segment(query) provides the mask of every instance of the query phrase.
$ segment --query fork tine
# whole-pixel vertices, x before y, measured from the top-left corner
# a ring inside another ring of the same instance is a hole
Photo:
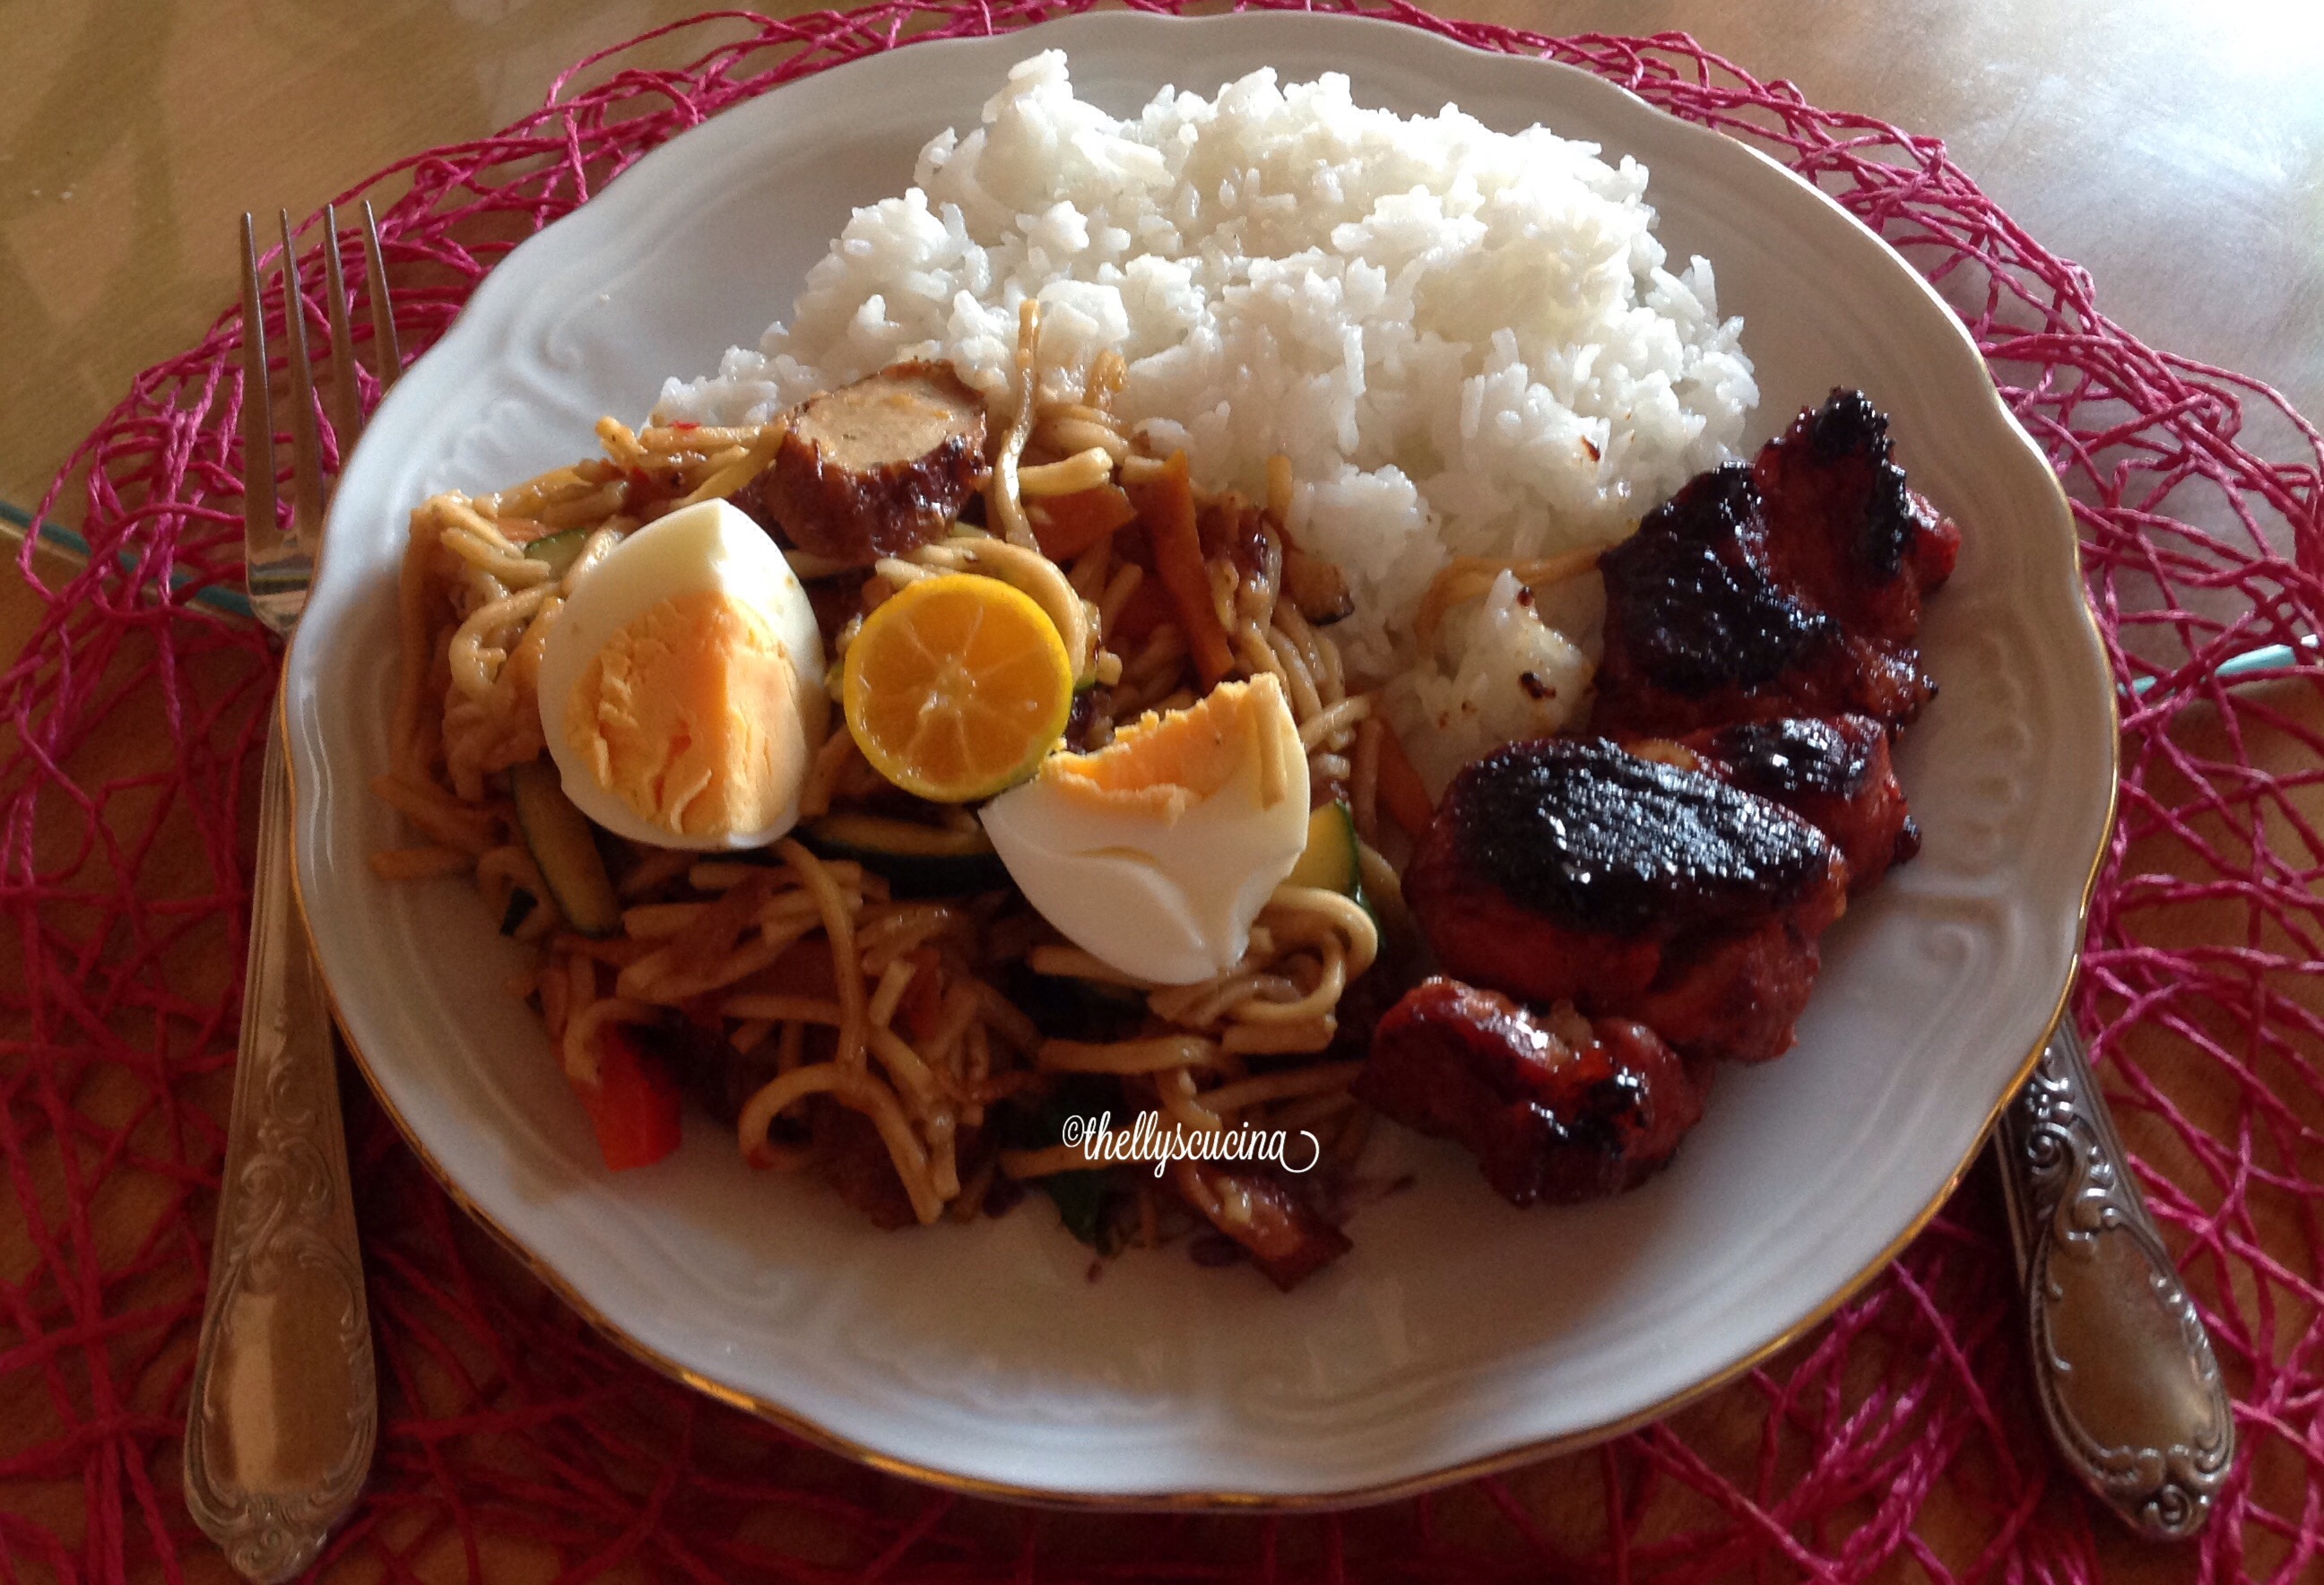
[[[271,406],[269,361],[253,215],[244,212],[242,231],[243,264],[244,387],[241,419],[244,462],[245,556],[254,566],[280,542]]]
[[[321,475],[312,371],[305,320],[305,304],[300,275],[296,244],[287,208],[279,212],[284,250],[281,268],[283,286],[291,400],[293,532],[302,549],[312,558],[319,548],[321,517]]]
[[[369,199],[364,203],[364,240],[371,324],[374,333],[373,348],[374,368],[383,395],[396,382],[401,373],[400,344],[389,293],[376,217]]]
[[[330,341],[329,417],[337,451],[338,465],[343,470],[364,423],[356,381],[340,234],[335,205],[325,208],[327,240],[325,250],[327,307]]]

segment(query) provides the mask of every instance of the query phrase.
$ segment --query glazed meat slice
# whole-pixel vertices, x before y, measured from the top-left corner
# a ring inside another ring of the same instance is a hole
[[[1725,723],[1794,715],[1868,714],[1894,730],[1914,719],[1936,690],[1918,662],[1917,638],[1923,598],[1951,573],[1960,531],[1910,489],[1892,457],[1886,419],[1860,392],[1838,391],[1763,448],[1749,468],[1737,463],[1695,477],[1600,559],[1607,596],[1606,634],[1594,723],[1604,733],[1675,735]]]
[[[1643,1023],[1618,1018],[1586,1019],[1568,1003],[1544,1016],[1501,994],[1439,977],[1414,988],[1382,1019],[1353,1092],[1382,1113],[1423,1133],[1456,1139],[1473,1151],[1490,1186],[1515,1204],[1588,1200],[1628,1189],[1665,1165],[1702,1111],[1702,1091],[1672,1048]]]
[[[1858,714],[1827,718],[1795,718],[1739,723],[1691,734],[1681,740],[1634,740],[1624,745],[1642,756],[1707,773],[1729,785],[1780,804],[1817,827],[1835,844],[1846,861],[1849,893],[1861,896],[1877,884],[1892,865],[1908,861],[1919,852],[1920,835],[1893,769],[1888,734],[1878,722]]]
[[[1353,1247],[1346,1235],[1296,1196],[1282,1180],[1267,1170],[1231,1170],[1202,1161],[1184,1158],[1171,1162],[1167,1179],[1181,1198],[1244,1249],[1249,1258],[1280,1290],[1287,1292]]]
[[[1541,1005],[1572,1000],[1591,1017],[1628,1017],[1650,992],[1672,993],[1687,979],[1738,969],[1731,956],[1709,950],[1720,941],[1781,924],[1804,945],[1791,960],[1794,980],[1776,1009],[1795,1012],[1813,979],[1813,941],[1844,908],[1845,863],[1821,832],[1776,804],[1700,772],[1642,759],[1604,741],[1550,739],[1508,745],[1463,769],[1449,788],[1405,876],[1406,898],[1446,972]],[[1677,1045],[1683,1055],[1755,1058],[1774,1055],[1790,1043],[1787,1013],[1775,1040],[1757,1025]],[[1732,1005],[1748,998],[1749,987],[1696,986],[1697,1000]]]
[[[898,556],[945,533],[985,470],[986,416],[982,397],[963,382],[948,363],[906,363],[807,400],[789,414],[789,428],[771,465],[739,503],[803,550],[847,565],[866,566],[884,556]]]
[[[1768,561],[1764,503],[1747,467],[1734,463],[1695,477],[1645,518],[1637,532],[1600,558],[1606,594],[1605,637],[1592,719],[1599,730],[1618,733],[1682,733],[1707,723],[1801,708],[1795,695],[1821,677],[1838,645],[1835,621],[1776,584]]]
[[[1808,1003],[1821,963],[1817,936],[1792,920],[1779,917],[1740,931],[1703,933],[1680,939],[1665,954],[1662,972],[1647,991],[1621,1000],[1622,1014],[1648,1026],[1676,1051],[1691,1059],[1761,1063],[1783,1055],[1794,1042],[1794,1025]]]
[[[1764,446],[1752,465],[1753,479],[1766,503],[1769,549],[1778,582],[1799,591],[1859,640],[1904,645],[1916,642],[1924,596],[1943,584],[1952,572],[1960,545],[1960,529],[1909,488],[1904,470],[1895,463],[1886,419],[1861,391],[1834,390],[1821,407],[1802,413],[1785,434]]]

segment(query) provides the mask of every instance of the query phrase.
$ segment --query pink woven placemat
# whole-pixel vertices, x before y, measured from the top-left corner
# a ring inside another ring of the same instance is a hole
[[[1508,1476],[1348,1515],[1267,1518],[1050,1515],[944,1495],[868,1472],[661,1380],[590,1332],[470,1227],[361,1094],[350,1101],[385,1419],[371,1493],[324,1562],[355,1578],[625,1577],[821,1580],[1888,1578],[2089,1580],[2126,1553],[2052,1462],[2025,1405],[2014,1275],[1990,1191],[1978,1179],[1864,1294],[1775,1364],[1657,1427]],[[1493,50],[1567,60],[1774,153],[1881,231],[1960,306],[2017,411],[2076,496],[2091,594],[2123,679],[2158,678],[2126,721],[2123,822],[2098,897],[2079,1009],[2235,1391],[2245,1456],[2187,1570],[2211,1578],[2316,1579],[2324,1525],[2324,1332],[2319,1332],[2324,1034],[2308,972],[2324,954],[2317,836],[2288,795],[2319,778],[2319,742],[2264,689],[2230,694],[2207,673],[2226,657],[2316,631],[2324,594],[2317,432],[2256,382],[2150,349],[2102,318],[2088,277],[2029,238],[1924,136],[1807,104],[1674,36],[1546,38],[1383,4],[1348,6]],[[106,1580],[217,1572],[179,1496],[178,1461],[238,1011],[248,815],[274,666],[260,633],[197,602],[239,583],[237,327],[225,316],[198,346],[143,374],[41,506],[82,526],[89,567],[43,594],[48,613],[0,689],[11,741],[0,785],[0,963],[22,958],[23,983],[0,990],[0,1153],[13,1204],[0,1222],[0,1574]],[[578,65],[540,112],[493,138],[417,155],[346,194],[390,198],[382,224],[400,290],[405,350],[425,350],[508,244],[569,211],[640,153],[742,97],[908,40],[1004,31],[1091,6],[951,0],[771,23],[734,13],[683,24],[707,52],[680,70],[638,68],[640,40]],[[2158,908],[2201,908],[2200,945],[2159,946]]]

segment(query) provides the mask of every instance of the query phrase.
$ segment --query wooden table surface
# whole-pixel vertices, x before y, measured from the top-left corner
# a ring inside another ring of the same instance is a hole
[[[236,297],[235,220],[244,208],[304,211],[398,156],[489,133],[537,105],[554,73],[586,53],[700,8],[700,0],[503,0],[489,5],[382,0],[360,7],[286,0],[137,14],[85,0],[19,1],[0,10],[13,95],[0,101],[0,502],[29,510],[69,453],[148,364],[184,348]],[[2091,271],[2103,312],[2152,345],[2269,381],[2310,416],[2324,415],[2324,7],[2310,0],[2252,0],[2236,6],[2151,0],[2090,5],[1992,0],[1450,0],[1446,13],[1546,32],[1686,32],[1758,77],[1791,78],[1814,105],[1862,111],[1946,141],[1955,159],[2038,240]],[[13,571],[0,573],[0,654],[14,654],[39,609]],[[2192,1559],[2109,1544],[2110,1574],[2176,1579]],[[132,765],[139,749],[124,740],[107,757]],[[698,42],[664,51],[672,61],[699,51]]]

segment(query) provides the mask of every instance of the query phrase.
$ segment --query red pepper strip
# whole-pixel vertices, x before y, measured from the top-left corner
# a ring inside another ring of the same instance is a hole
[[[598,1082],[594,1089],[575,1085],[589,1115],[606,1166],[614,1172],[650,1165],[672,1153],[681,1139],[680,1097],[677,1085],[659,1063],[646,1056],[632,1034],[622,1025],[605,1026],[599,1033]]]

